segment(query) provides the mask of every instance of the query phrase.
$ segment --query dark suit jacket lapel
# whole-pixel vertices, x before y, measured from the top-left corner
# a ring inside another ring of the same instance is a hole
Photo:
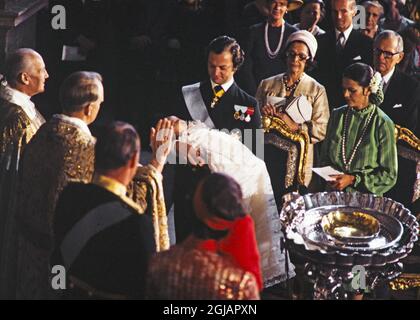
[[[331,56],[335,56],[336,45],[336,41],[335,32],[331,32],[326,34],[325,41],[327,52],[328,55]]]
[[[390,113],[394,110],[392,108],[397,102],[395,98],[399,96],[400,86],[400,75],[398,70],[395,70],[395,71],[391,78],[389,83],[385,94],[384,99],[383,111],[386,113]]]
[[[331,48],[334,48],[334,51],[336,46],[337,41],[335,33],[335,31],[331,31],[333,32],[330,32],[328,37],[327,40],[330,47],[331,45]]]
[[[228,90],[224,95],[221,100],[222,102],[224,97],[227,100],[231,101],[234,96],[236,95],[237,90],[237,86],[235,82],[234,82]]]
[[[350,63],[353,58],[355,57],[354,54],[355,49],[357,49],[359,44],[360,39],[359,35],[356,30],[353,29],[350,34],[348,39],[345,45],[345,47],[343,51],[343,58],[346,63]]]
[[[213,93],[210,80],[208,80],[200,83],[200,91],[203,99],[208,110],[209,108],[210,110],[210,105],[213,98]]]
[[[350,34],[345,46],[345,49],[353,48],[357,43],[358,39],[358,35],[356,31],[353,29]]]

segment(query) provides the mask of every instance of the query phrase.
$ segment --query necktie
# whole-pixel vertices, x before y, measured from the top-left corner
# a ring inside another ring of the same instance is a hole
[[[218,103],[220,99],[223,95],[225,92],[221,85],[216,85],[213,89],[214,96],[211,103],[211,108],[214,108],[217,103]]]
[[[389,83],[389,81],[387,82],[386,83],[384,79],[382,82],[382,88],[384,95],[386,91]]]
[[[344,34],[345,33],[341,32],[338,37],[338,38],[336,42],[336,50],[339,54],[344,48],[344,41],[345,39]]]

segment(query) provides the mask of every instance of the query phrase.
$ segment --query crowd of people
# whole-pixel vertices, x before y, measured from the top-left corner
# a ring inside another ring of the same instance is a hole
[[[64,4],[68,15],[68,29],[54,31],[48,23],[51,13],[45,11],[39,18],[40,37],[37,50],[22,48],[9,54],[4,64],[0,86],[0,298],[19,299],[95,298],[108,299],[259,299],[275,287],[280,292],[296,274],[293,262],[285,249],[279,214],[281,198],[287,191],[279,181],[288,160],[264,144],[261,116],[279,118],[291,133],[303,133],[310,137],[303,185],[310,191],[336,190],[384,195],[395,186],[401,166],[398,162],[395,125],[401,125],[420,137],[419,24],[411,20],[407,8],[398,0],[367,1],[360,3],[355,0],[298,0],[214,1],[210,0],[148,1],[64,1],[56,0],[49,5]],[[287,113],[286,107],[302,96],[311,107],[311,117],[299,122]],[[324,184],[317,182],[311,171],[314,166],[330,166],[341,172]],[[64,265],[66,272],[65,290],[56,290],[50,285],[53,265]],[[63,46],[76,46],[84,61],[66,61]],[[359,3],[366,11],[365,28],[361,29],[353,23]],[[170,211],[174,213],[174,232],[168,227]],[[141,155],[150,157],[147,165],[140,165]],[[174,190],[170,201],[164,198],[168,188]],[[174,171],[174,182],[166,177],[171,167]],[[279,107],[272,98],[283,101]]]

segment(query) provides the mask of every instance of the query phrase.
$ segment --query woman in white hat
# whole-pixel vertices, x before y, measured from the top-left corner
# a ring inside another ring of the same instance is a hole
[[[310,142],[307,165],[305,169],[305,185],[308,186],[312,176],[311,170],[313,162],[313,145],[321,141],[325,138],[326,130],[329,118],[329,108],[327,96],[325,88],[314,79],[305,73],[305,69],[312,63],[317,50],[317,42],[314,36],[309,32],[305,30],[300,30],[292,34],[287,40],[285,53],[287,70],[285,72],[264,80],[260,84],[257,91],[256,97],[263,115],[273,115],[277,116],[285,122],[287,126],[292,132],[305,131],[309,136]],[[286,106],[294,97],[305,96],[307,100],[312,107],[312,114],[309,121],[299,124],[292,120],[290,116],[269,102],[274,100],[266,97],[284,97]],[[276,197],[281,196],[277,194]]]

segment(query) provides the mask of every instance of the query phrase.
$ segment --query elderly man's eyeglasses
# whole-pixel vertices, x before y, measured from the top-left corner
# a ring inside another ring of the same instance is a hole
[[[384,51],[380,49],[376,48],[375,50],[374,48],[374,54],[379,57],[382,53],[385,59],[390,59],[394,56],[400,53],[400,52],[393,53],[388,51]]]
[[[300,62],[301,61],[305,61],[309,59],[309,56],[306,55],[301,53],[299,54],[292,52],[286,52],[286,57],[291,59],[294,60],[297,56]]]

